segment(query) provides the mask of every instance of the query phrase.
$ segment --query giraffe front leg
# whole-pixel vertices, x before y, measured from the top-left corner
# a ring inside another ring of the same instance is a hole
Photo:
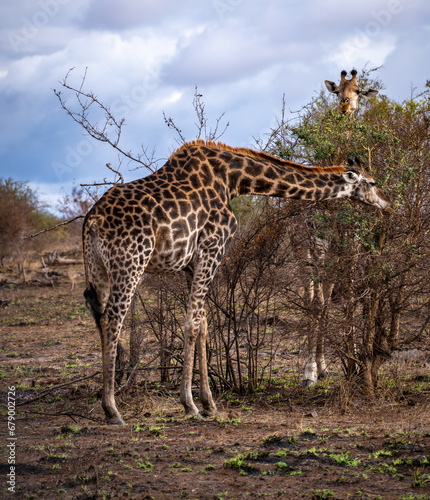
[[[204,310],[205,304],[205,298],[210,284],[221,261],[225,246],[231,237],[226,238],[224,228],[230,227],[231,231],[234,232],[236,223],[233,213],[228,212],[221,215],[223,224],[216,228],[210,224],[200,236],[199,249],[195,257],[192,267],[188,268],[187,279],[190,291],[189,304],[187,313],[184,364],[181,391],[181,401],[184,406],[187,415],[195,415],[201,417],[193,401],[191,387],[196,339],[198,344],[199,363],[201,379],[200,395],[206,414],[213,414],[217,411],[209,388],[206,352],[207,323]]]
[[[117,324],[114,320],[108,320],[105,314],[101,321],[101,332],[100,332],[102,348],[103,380],[102,403],[102,407],[105,413],[106,421],[109,424],[124,425],[125,423],[120,414],[116,406],[114,394],[115,380],[115,362],[119,332],[119,328]]]
[[[182,379],[180,391],[180,400],[185,410],[186,416],[196,416],[201,418],[201,416],[198,409],[194,403],[192,393],[192,379],[194,363],[194,357],[196,338],[198,332],[195,323],[191,318],[192,314],[188,312],[185,328],[185,341],[184,358]]]
[[[304,374],[302,382],[302,387],[306,388],[310,387],[316,383],[318,379],[317,372],[317,364],[315,361],[313,356],[311,356],[308,361],[306,365]]]
[[[307,339],[308,343],[308,347],[309,357],[307,363],[305,367],[304,373],[301,385],[302,387],[306,388],[310,387],[316,383],[318,379],[317,365],[316,358],[316,345],[315,332],[309,334]]]
[[[200,324],[200,331],[197,339],[197,343],[199,359],[200,383],[200,398],[204,409],[203,414],[205,416],[213,416],[217,414],[217,408],[213,400],[212,394],[209,386],[207,356],[206,352],[207,336],[207,323],[206,316],[203,314]]]
[[[318,339],[317,344],[316,351],[316,355],[317,371],[318,379],[322,379],[326,378],[328,374],[325,360],[324,351],[325,342],[324,341],[324,336],[321,334]]]

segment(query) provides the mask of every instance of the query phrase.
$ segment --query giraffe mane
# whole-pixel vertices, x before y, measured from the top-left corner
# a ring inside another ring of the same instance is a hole
[[[239,147],[232,147],[224,143],[209,140],[197,139],[182,144],[179,149],[172,154],[172,156],[176,154],[179,151],[192,146],[200,146],[209,147],[232,152],[259,159],[297,170],[320,174],[321,173],[340,173],[345,172],[345,167],[341,165],[337,165],[326,167],[320,167],[308,166],[286,160],[280,158],[265,152],[252,150],[254,149]]]

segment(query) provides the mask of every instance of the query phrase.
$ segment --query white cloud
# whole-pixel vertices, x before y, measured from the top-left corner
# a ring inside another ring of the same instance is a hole
[[[386,35],[377,40],[372,39],[362,31],[357,31],[355,36],[349,37],[339,44],[339,48],[326,59],[335,63],[340,68],[346,68],[353,67],[360,68],[367,64],[371,67],[377,67],[381,66],[385,63],[386,59],[396,48],[396,38],[391,35]]]
[[[88,75],[89,83],[96,83],[103,88],[111,88],[113,93],[117,91],[119,82],[129,86],[140,79],[145,78],[149,71],[153,73],[159,70],[162,65],[173,56],[176,50],[176,40],[172,37],[147,32],[139,36],[134,35],[126,38],[118,34],[106,32],[89,32],[73,38],[63,49],[47,54],[41,54],[23,57],[9,64],[8,75],[1,84],[3,88],[16,91],[39,92],[41,87],[48,87],[63,77],[70,68],[77,66],[77,73],[82,74],[86,66],[90,68]]]
[[[48,206],[48,210],[54,211],[59,201],[62,197],[64,192],[62,188],[65,183],[62,183],[30,182],[29,187],[37,194],[38,198],[43,204]],[[71,182],[70,187],[66,192],[70,192],[73,185]]]

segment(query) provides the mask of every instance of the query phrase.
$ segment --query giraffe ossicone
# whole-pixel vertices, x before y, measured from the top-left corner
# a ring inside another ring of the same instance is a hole
[[[234,197],[244,194],[263,195],[313,201],[341,198],[355,199],[383,210],[391,210],[390,202],[362,166],[309,167],[287,161],[265,153],[243,148],[234,148],[215,142],[198,140],[183,145],[171,155],[163,167],[144,178],[114,186],[103,195],[87,214],[83,227],[83,250],[86,280],[85,298],[94,316],[101,338],[103,373],[102,405],[108,423],[123,424],[123,420],[115,404],[114,385],[116,347],[123,322],[137,286],[144,272],[160,274],[182,270],[186,273],[189,286],[189,295],[185,329],[185,347],[180,399],[187,415],[201,415],[192,397],[191,388],[195,347],[199,357],[200,383],[200,397],[204,415],[214,415],[217,410],[209,387],[206,355],[207,325],[204,305],[207,291],[237,226],[230,202]]]

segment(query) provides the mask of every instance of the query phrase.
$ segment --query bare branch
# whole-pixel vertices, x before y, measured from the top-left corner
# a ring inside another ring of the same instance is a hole
[[[163,116],[165,123],[167,126],[167,127],[172,129],[176,131],[176,132],[179,136],[180,141],[177,141],[181,144],[187,142],[182,134],[182,132],[179,128],[174,122],[172,118],[166,116],[164,110],[163,112]]]
[[[206,140],[217,141],[226,131],[229,126],[229,121],[225,126],[222,131],[219,131],[220,123],[226,113],[223,113],[216,119],[215,128],[206,129],[208,120],[206,116],[205,105],[202,99],[203,95],[198,90],[197,86],[195,86],[193,101],[193,105],[197,118],[197,123],[194,124],[197,128],[196,138],[199,139],[203,137]],[[182,133],[181,129],[176,124],[171,117],[166,116],[165,112],[163,112],[164,120],[168,128],[174,129],[180,138],[175,140],[180,144],[184,144],[186,140]]]
[[[84,215],[79,215],[71,219],[60,223],[53,226],[49,228],[46,228],[36,233],[29,236],[22,238],[25,239],[30,239],[35,237],[39,235],[55,229],[61,226],[66,225],[78,219],[83,218],[86,216]]]
[[[124,179],[121,173],[117,170],[112,167],[110,163],[108,163],[107,162],[106,167],[113,172],[118,175],[121,180],[121,183],[124,184]]]
[[[229,126],[229,122],[228,121],[223,130],[219,134],[218,131],[221,121],[226,113],[223,113],[217,118],[214,130],[211,129],[207,130],[207,124],[208,120],[206,117],[205,109],[205,105],[202,99],[203,95],[198,91],[198,87],[196,85],[195,88],[193,102],[193,106],[195,110],[198,121],[199,122],[195,124],[198,131],[196,137],[201,139],[203,131],[205,140],[217,141],[225,132]]]
[[[86,68],[79,87],[75,87],[69,83],[69,77],[74,68],[70,68],[61,84],[63,88],[74,93],[78,106],[78,110],[74,111],[63,96],[63,92],[53,89],[53,91],[59,100],[61,106],[74,121],[85,129],[88,135],[101,142],[105,142],[110,145],[123,156],[133,162],[137,163],[153,172],[157,169],[153,162],[146,162],[141,158],[147,158],[145,154],[139,154],[135,155],[130,151],[123,150],[119,145],[122,133],[122,128],[125,123],[125,118],[117,119],[112,113],[109,107],[104,104],[92,91],[84,92],[84,87],[88,68]],[[104,119],[100,123],[91,121],[90,113],[93,109],[95,114],[98,111],[103,113]]]

